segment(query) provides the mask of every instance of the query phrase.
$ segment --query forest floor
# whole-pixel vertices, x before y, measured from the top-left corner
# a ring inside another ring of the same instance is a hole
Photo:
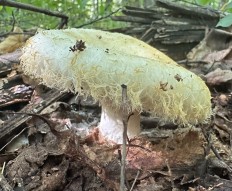
[[[2,167],[0,182],[0,190],[53,191],[96,191],[119,190],[121,159],[121,145],[109,143],[100,136],[97,126],[100,119],[101,107],[90,98],[84,99],[70,93],[62,93],[31,82],[30,79],[26,78],[18,68],[20,51],[7,54],[0,55],[0,126],[0,163]],[[213,115],[208,124],[188,127],[181,127],[171,123],[162,123],[157,119],[150,117],[148,113],[143,113],[141,122],[143,130],[141,136],[130,140],[127,151],[126,180],[128,190],[138,191],[189,190],[189,191],[232,190],[231,174],[232,170],[232,100],[231,91],[232,74],[231,49],[230,45],[224,47],[220,50],[214,50],[212,44],[219,43],[214,41],[213,37],[204,39],[201,44],[192,51],[191,61],[186,61],[185,66],[202,77],[206,82],[211,92]],[[212,47],[208,46],[210,39]]]

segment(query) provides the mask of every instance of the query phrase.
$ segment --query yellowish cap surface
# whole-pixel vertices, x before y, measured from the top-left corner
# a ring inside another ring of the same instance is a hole
[[[90,29],[68,29],[64,30],[55,30],[41,31],[27,41],[26,45],[23,49],[23,54],[21,58],[21,64],[25,74],[40,80],[44,84],[52,88],[56,88],[63,91],[70,91],[85,95],[90,95],[101,103],[108,103],[114,110],[119,110],[121,106],[122,94],[121,84],[127,85],[128,97],[130,104],[128,110],[140,112],[144,110],[150,112],[153,116],[157,116],[165,120],[170,120],[177,123],[183,124],[204,122],[211,116],[211,98],[210,93],[203,80],[193,73],[180,66],[167,56],[156,49],[139,40],[129,36],[117,33],[112,33]],[[70,51],[70,47],[74,46],[77,40],[81,40],[85,42],[83,50]]]

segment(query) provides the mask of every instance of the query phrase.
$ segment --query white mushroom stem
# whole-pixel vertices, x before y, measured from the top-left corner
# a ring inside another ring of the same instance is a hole
[[[99,126],[100,133],[108,140],[110,140],[116,143],[121,144],[123,139],[122,140],[123,130],[123,112],[117,111],[119,112],[117,112],[109,107],[103,105],[102,107],[101,120]],[[140,116],[139,112],[133,112],[133,113],[129,118],[127,126],[127,132],[128,138],[132,138],[138,136],[140,133]]]

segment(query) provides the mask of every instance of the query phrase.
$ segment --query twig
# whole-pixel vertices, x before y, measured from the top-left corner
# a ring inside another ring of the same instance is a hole
[[[40,119],[46,123],[51,129],[51,130],[54,129],[53,126],[52,122],[47,118],[39,114],[34,113],[20,112],[12,112],[4,111],[0,111],[0,113],[5,114],[11,114],[22,115],[26,115],[39,118]]]
[[[172,190],[173,189],[175,189],[175,187],[173,179],[172,171],[168,162],[168,159],[166,159],[165,162],[168,169],[168,174],[171,179]]]
[[[184,64],[188,65],[193,64],[207,64],[209,63],[203,60],[190,61],[186,59],[182,60],[176,62],[179,64]]]
[[[138,170],[136,176],[130,189],[130,191],[132,191],[137,180],[140,174],[141,170]]]
[[[15,27],[16,20],[15,19],[14,12],[12,10],[12,16],[13,20],[11,32],[12,30],[12,33]]]
[[[223,167],[227,168],[227,169],[230,173],[232,172],[232,168],[227,164],[226,163],[223,159],[219,154],[216,149],[213,145],[211,141],[211,136],[209,135],[208,137],[207,134],[204,128],[202,126],[201,128],[202,132],[205,138],[208,143],[209,146],[215,155],[219,160],[218,160],[221,165],[223,165]]]
[[[10,112],[0,111],[0,113],[11,114],[26,115],[33,117],[37,117],[38,118],[44,122],[48,125],[51,131],[55,136],[59,136],[59,132],[57,132],[57,130],[55,128],[56,125],[50,120],[44,116],[40,114],[31,113],[23,112]],[[8,143],[4,145],[0,150],[0,151],[6,147],[9,143]],[[23,132],[25,130],[23,129],[20,133],[15,136],[17,136]],[[11,138],[13,139],[16,137]]]
[[[46,15],[53,16],[61,18],[61,22],[59,26],[59,28],[62,28],[66,23],[67,25],[68,20],[68,16],[65,15],[57,12],[53,12],[45,9],[42,9],[38,7],[32,6],[34,5],[19,3],[21,2],[17,2],[10,0],[0,0],[0,5],[5,6],[13,7],[22,9],[31,11],[45,14]]]
[[[82,28],[83,27],[94,23],[107,18],[121,10],[123,8],[121,8],[117,9],[116,11],[114,11],[107,15],[103,16],[91,21],[81,25],[74,27],[77,28]]]
[[[4,162],[3,165],[1,172],[1,174],[3,174],[5,169],[6,162]]]
[[[212,144],[211,140],[211,136],[207,134],[207,133],[204,128],[205,127],[201,127],[202,132],[208,144],[208,145],[215,155],[219,160],[222,160],[221,156],[219,154]]]
[[[127,121],[128,123],[127,110],[126,106],[127,104],[127,86],[123,84],[121,85],[122,89],[122,111],[123,129],[123,137],[122,154],[121,165],[120,182],[120,191],[125,191],[125,172],[126,158],[126,154],[127,132]]]
[[[25,127],[24,129],[23,129],[17,134],[12,138],[10,138],[12,139],[8,141],[5,145],[0,148],[0,152],[5,148],[15,139],[21,135],[26,129]]]
[[[6,162],[4,162],[3,165],[0,175],[0,187],[1,187],[3,191],[13,191],[13,189],[10,185],[5,178],[3,174],[4,172]]]
[[[212,191],[216,188],[218,188],[224,184],[222,183],[218,183],[218,184],[208,188],[208,191]]]

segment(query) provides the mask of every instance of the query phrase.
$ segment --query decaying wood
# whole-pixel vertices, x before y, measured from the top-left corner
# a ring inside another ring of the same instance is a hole
[[[10,119],[6,121],[2,124],[0,126],[0,147],[2,148],[7,142],[11,138],[16,134],[21,131],[24,127],[22,125],[27,121],[32,118],[32,116],[24,115],[17,115],[12,119]],[[52,103],[61,99],[67,96],[69,94],[67,93],[60,93],[59,91],[55,90],[51,90],[47,93],[46,98],[42,104],[30,105],[30,104],[23,108],[22,112],[34,112],[35,114],[39,114],[41,111],[47,107]]]
[[[232,184],[231,180],[228,180],[220,178],[216,176],[214,176],[207,174],[204,182],[202,182],[203,186],[204,184],[206,188],[207,187],[211,188],[211,190],[216,191],[229,190],[227,191],[232,190]]]
[[[1,67],[6,66],[12,66],[12,64],[19,63],[19,58],[22,54],[21,49],[20,51],[19,49],[11,53],[3,54],[5,55],[0,55],[0,64],[1,72],[4,68]]]
[[[19,62],[19,57],[21,56],[22,52],[20,50],[16,50],[16,51],[2,55],[0,55],[0,77],[4,77],[5,76],[11,72],[13,67],[14,67],[14,64],[18,64]]]
[[[112,19],[117,21],[130,22],[133,26],[122,29],[118,29],[114,31],[121,32],[135,36],[157,48],[164,52],[176,60],[180,60],[185,58],[187,53],[197,44],[202,40],[205,34],[206,28],[210,28],[216,25],[220,18],[220,14],[218,11],[203,7],[191,4],[187,5],[184,5],[179,2],[175,2],[164,0],[156,0],[155,6],[148,8],[140,8],[127,6],[122,10],[123,16],[113,16]]]
[[[13,191],[13,189],[7,181],[5,177],[4,178],[3,174],[0,174],[0,186],[3,190],[4,191]]]
[[[185,6],[177,4],[176,3],[165,0],[157,0],[156,2],[158,6],[172,10],[178,13],[180,13],[186,15],[194,16],[194,18],[198,17],[199,18],[207,18],[211,19],[213,18],[218,19],[220,13],[215,10],[210,9],[209,7],[196,6],[195,5],[193,9],[193,6]]]

